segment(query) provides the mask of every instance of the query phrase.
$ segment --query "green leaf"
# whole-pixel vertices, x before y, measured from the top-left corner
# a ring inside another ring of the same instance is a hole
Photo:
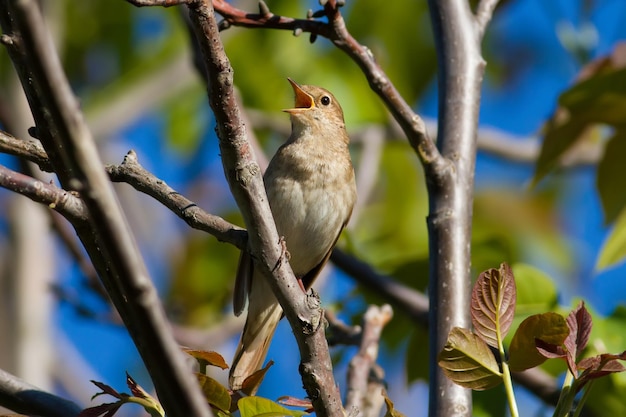
[[[550,312],[531,316],[523,321],[515,333],[512,340],[509,352],[509,366],[512,371],[522,371],[539,365],[547,359],[537,351],[536,344],[536,339],[558,346],[562,345],[569,333],[569,329],[564,317],[556,313]]]
[[[204,395],[208,403],[215,408],[226,412],[230,410],[231,404],[231,397],[228,389],[214,379],[200,373],[195,373]]]
[[[286,416],[299,417],[308,414],[308,413],[301,411],[288,409],[268,399],[254,396],[252,397],[243,397],[237,402],[241,417],[279,417]]]
[[[470,309],[472,322],[475,332],[485,343],[496,348],[508,332],[514,317],[516,300],[516,293],[515,280],[511,268],[504,262],[499,269],[490,269],[481,273],[474,286],[472,292]]]
[[[626,166],[623,161],[626,161],[626,130],[618,130],[606,145],[604,155],[598,166],[596,181],[605,217],[605,223],[610,224],[617,218],[619,214],[626,205],[626,194],[624,191],[624,184],[623,180],[626,176]]]
[[[466,329],[455,327],[450,333],[446,344],[438,356],[438,363],[448,378],[459,385],[476,390],[482,390],[489,389],[499,384],[502,379],[498,364],[488,345],[477,336]]]
[[[554,283],[549,276],[542,271],[530,265],[522,263],[518,263],[511,266],[515,276],[517,297],[516,310],[516,314],[534,314],[553,309],[557,304],[557,291]]]
[[[573,116],[567,116],[568,121],[564,123],[559,120],[556,116],[548,123],[541,150],[535,166],[535,173],[531,184],[535,185],[557,166],[563,154],[583,137],[588,120],[583,118],[577,118]]]
[[[610,232],[600,251],[596,265],[596,271],[601,271],[622,262],[626,256],[626,208],[621,211],[618,217],[613,228]]]

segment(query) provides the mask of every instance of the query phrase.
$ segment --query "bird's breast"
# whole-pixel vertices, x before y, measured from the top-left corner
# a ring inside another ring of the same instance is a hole
[[[332,246],[351,213],[356,197],[354,178],[351,164],[340,169],[321,163],[316,165],[309,162],[303,171],[301,163],[297,169],[290,168],[286,165],[270,167],[266,176],[266,187],[269,201],[279,234],[284,237],[290,256],[290,263],[296,275],[300,277],[319,264]]]

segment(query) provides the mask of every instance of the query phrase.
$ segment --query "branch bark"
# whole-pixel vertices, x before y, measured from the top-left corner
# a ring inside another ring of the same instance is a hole
[[[77,221],[73,224],[113,301],[124,321],[151,375],[160,399],[168,415],[186,417],[190,415],[207,417],[212,415],[196,382],[185,365],[183,356],[173,338],[157,296],[109,181],[103,169],[95,145],[64,74],[42,17],[38,2],[34,0],[3,0],[0,4],[0,22],[4,33],[0,39],[7,48],[20,78],[37,125],[37,133],[64,188],[79,191],[89,214],[89,221]]]
[[[480,92],[485,63],[481,55],[481,38],[496,2],[481,5],[480,23],[473,17],[468,3],[451,0],[430,0],[429,5],[438,59],[439,103],[438,140],[437,145],[449,163],[447,168],[434,173],[426,171],[429,200],[428,226],[429,230],[430,272],[429,286],[430,308],[429,324],[430,370],[429,417],[472,416],[471,392],[447,379],[438,365],[437,355],[445,345],[450,330],[455,326],[470,328],[469,306],[470,284],[470,259],[473,195]]]
[[[46,417],[77,417],[81,410],[79,406],[72,402],[44,391],[6,372],[0,370],[0,403],[14,411],[25,414]]]

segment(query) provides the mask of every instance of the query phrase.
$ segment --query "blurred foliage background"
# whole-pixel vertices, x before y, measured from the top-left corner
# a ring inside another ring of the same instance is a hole
[[[517,323],[530,314],[552,310],[565,312],[583,297],[595,314],[591,350],[619,352],[624,350],[626,283],[622,278],[626,235],[624,141],[626,78],[624,54],[619,42],[626,37],[626,5],[620,0],[514,0],[503,2],[488,30],[483,52],[488,63],[483,94],[474,208],[472,263],[473,275],[506,261],[514,266],[518,288]],[[205,209],[240,225],[242,221],[223,178],[212,118],[201,77],[196,73],[182,8],[135,8],[120,0],[42,2],[63,63],[107,163],[119,163],[130,148],[138,151],[140,163]],[[235,81],[249,120],[247,127],[270,157],[289,132],[288,117],[280,112],[294,100],[286,77],[329,88],[341,102],[353,140],[353,154],[359,185],[359,206],[339,245],[380,272],[420,291],[427,291],[428,253],[426,222],[428,203],[421,165],[355,64],[323,38],[310,45],[307,35],[295,37],[289,32],[230,28],[222,35],[235,72]],[[13,319],[27,327],[37,323],[49,330],[39,335],[38,349],[53,353],[39,368],[39,384],[65,392],[85,405],[95,390],[85,385],[90,378],[121,387],[126,368],[145,386],[148,378],[129,339],[104,300],[94,291],[67,246],[46,220],[40,228],[28,231],[36,240],[49,236],[51,260],[40,293],[13,284],[19,234],[16,196],[0,190],[0,244],[5,298],[41,306],[34,297],[44,297],[46,310],[35,317],[7,302],[3,303],[5,346],[0,352],[0,367],[22,375],[21,346],[34,340],[22,340]],[[123,185],[116,186],[180,340],[231,356],[242,323],[231,316],[230,302],[238,251],[190,228],[158,204]],[[436,59],[426,2],[389,2],[349,0],[343,10],[347,26],[356,39],[368,46],[403,96],[434,128],[437,112]],[[390,395],[399,410],[414,416],[426,415],[427,344],[425,331],[399,309],[383,334],[382,365],[386,369]],[[368,304],[386,302],[378,295],[330,267],[316,285],[326,305],[347,322],[356,323]],[[287,325],[281,324],[269,355],[276,362],[259,394],[272,398],[282,395],[304,396],[297,371],[297,350]],[[29,120],[7,55],[0,53],[0,125],[16,135],[26,138]],[[599,415],[626,415],[626,378],[617,374],[598,383],[588,404]],[[502,390],[476,394],[476,416],[502,416],[506,407]],[[318,9],[317,1],[266,1],[273,13],[304,18],[308,8]],[[337,377],[341,385],[353,348],[335,348]],[[523,393],[525,415],[549,414],[549,408]],[[257,5],[254,1],[235,1],[236,6],[256,13]],[[18,160],[0,154],[0,163],[24,169]],[[545,370],[558,376],[565,368],[547,365]],[[494,152],[493,142],[504,144]],[[141,415],[130,408],[127,415]]]

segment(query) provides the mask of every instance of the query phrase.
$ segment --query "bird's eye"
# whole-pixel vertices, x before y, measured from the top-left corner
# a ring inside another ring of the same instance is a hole
[[[322,105],[327,106],[330,104],[331,100],[329,96],[323,96],[320,101]]]

